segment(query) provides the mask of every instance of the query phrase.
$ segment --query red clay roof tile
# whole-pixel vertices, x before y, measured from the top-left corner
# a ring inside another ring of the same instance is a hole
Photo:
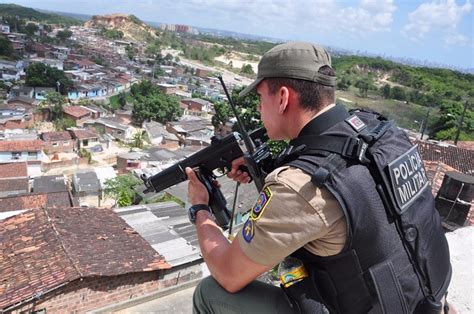
[[[128,273],[150,271],[170,268],[163,258],[138,234],[123,231],[130,227],[111,209],[95,208],[48,208],[31,210],[19,215],[8,218],[0,222],[0,261],[0,309],[4,309],[11,305],[21,301],[45,290],[49,290],[76,279],[94,276],[114,276]]]

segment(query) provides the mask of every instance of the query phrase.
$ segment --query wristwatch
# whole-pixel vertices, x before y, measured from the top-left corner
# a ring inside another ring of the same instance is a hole
[[[203,210],[207,211],[210,213],[212,213],[208,205],[204,204],[198,204],[191,206],[188,211],[188,215],[189,219],[192,224],[195,224],[196,219],[196,215],[198,211]]]

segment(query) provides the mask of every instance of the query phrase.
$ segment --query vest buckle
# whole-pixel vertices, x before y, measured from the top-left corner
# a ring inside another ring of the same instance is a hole
[[[343,148],[342,152],[342,156],[352,159],[356,159],[357,160],[363,164],[369,164],[371,160],[367,158],[366,153],[367,150],[369,146],[370,145],[360,138],[350,137],[349,137],[346,141]]]

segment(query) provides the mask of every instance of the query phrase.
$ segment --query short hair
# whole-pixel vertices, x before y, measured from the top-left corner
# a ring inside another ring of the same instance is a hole
[[[291,88],[298,94],[300,105],[305,109],[309,111],[318,111],[325,106],[335,102],[335,87],[325,85],[315,82],[291,78],[277,77],[273,78],[266,78],[267,85],[271,94],[275,94],[283,85]],[[330,66],[324,66],[317,72],[330,76],[335,76],[335,72]]]

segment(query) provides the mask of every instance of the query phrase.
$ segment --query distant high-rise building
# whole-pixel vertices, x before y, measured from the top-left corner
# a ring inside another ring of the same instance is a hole
[[[174,24],[161,24],[160,29],[166,31],[170,31],[174,32],[185,33],[198,34],[198,31],[194,28],[188,25]]]

